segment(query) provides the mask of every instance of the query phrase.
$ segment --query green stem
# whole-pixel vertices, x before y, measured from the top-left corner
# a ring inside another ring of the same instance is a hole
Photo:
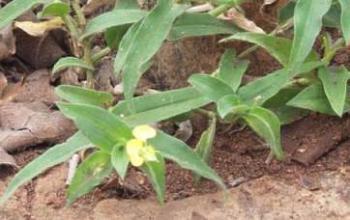
[[[111,49],[108,47],[105,48],[99,51],[93,55],[92,55],[91,59],[94,64],[100,61],[100,60],[111,52]]]
[[[77,16],[77,20],[79,24],[80,27],[84,27],[86,24],[86,19],[80,6],[80,1],[78,0],[74,0],[72,3],[72,7]]]
[[[229,3],[220,5],[209,12],[208,13],[213,16],[216,17],[225,12],[231,8],[236,5],[236,2],[232,3]]]
[[[93,64],[91,52],[91,43],[90,39],[86,39],[83,43],[84,55],[83,60],[88,64],[93,66]],[[86,76],[88,88],[93,88],[94,86],[94,78],[93,71],[87,70],[86,72]]]
[[[67,15],[63,17],[63,20],[71,35],[76,39],[78,39],[79,35],[79,32],[77,27],[75,23],[74,24],[74,19],[69,15]]]

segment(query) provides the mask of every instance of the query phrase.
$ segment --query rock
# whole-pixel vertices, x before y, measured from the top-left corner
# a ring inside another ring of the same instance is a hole
[[[57,111],[51,111],[47,106],[40,102],[36,102],[32,103],[9,103],[3,106],[0,106],[0,147],[9,152],[23,149],[29,146],[33,146],[44,143],[52,144],[62,142],[72,135],[76,130],[76,129],[72,121],[63,116],[63,114]]]

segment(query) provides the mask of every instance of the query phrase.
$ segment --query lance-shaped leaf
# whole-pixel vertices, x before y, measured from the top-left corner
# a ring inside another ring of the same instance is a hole
[[[323,88],[325,93],[332,108],[337,115],[341,117],[343,114],[346,100],[347,90],[347,82],[349,78],[350,75],[347,69],[343,66],[342,66],[338,68],[327,67],[323,67],[319,68],[318,75],[322,82]]]
[[[184,88],[164,92],[160,92],[155,94],[142,96],[133,98],[129,100],[124,100],[120,102],[114,107],[110,110],[115,114],[123,118],[123,120],[128,121],[128,126],[134,126],[142,124],[147,124],[156,122],[171,118],[175,116],[183,114],[188,112],[194,109],[199,108],[208,104],[211,102],[210,100],[199,93],[196,89],[192,88]]]
[[[55,88],[55,92],[60,98],[72,103],[81,104],[86,104],[98,106],[103,107],[111,105],[113,101],[113,97],[112,94],[106,92],[89,89],[76,86],[64,85],[62,85]]]
[[[227,95],[232,94],[234,93],[233,89],[227,84],[223,81],[219,79],[209,75],[205,74],[195,74],[190,77],[188,81],[193,86],[203,95],[207,97],[213,101],[216,102],[221,98]]]
[[[295,71],[305,60],[308,55],[312,49],[314,42],[320,31],[322,26],[322,19],[324,15],[328,12],[332,3],[332,0],[302,0],[297,2],[294,13],[294,36],[292,48],[290,54],[288,65],[291,71]]]
[[[129,163],[129,161],[126,150],[125,146],[124,146],[117,144],[117,145],[113,147],[113,149],[111,153],[111,161],[114,168],[118,174],[121,179],[124,179],[126,175]]]
[[[252,82],[242,87],[238,90],[238,94],[243,102],[250,104],[262,104],[273,96],[277,94],[286,84],[290,79],[299,74],[303,73],[307,73],[320,66],[324,64],[321,62],[310,62],[303,64],[299,70],[292,73],[289,72],[287,68],[281,69],[274,72],[266,76]]]
[[[248,113],[242,116],[242,117],[247,124],[252,129],[261,137],[265,140],[270,147],[276,158],[280,160],[283,159],[283,151],[281,143],[280,130],[280,126],[281,128],[280,122],[278,118],[274,113],[267,109],[260,107],[256,106],[251,108]]]
[[[210,122],[209,126],[202,134],[196,146],[195,151],[204,161],[208,163],[210,160],[211,153],[212,151],[213,145],[216,129],[216,118],[213,118]]]
[[[219,115],[222,119],[226,119],[227,115],[232,114],[233,116],[234,117],[238,115],[240,115],[246,112],[250,108],[246,105],[241,103],[240,99],[239,98],[236,94],[233,94],[225,96],[224,97],[220,99],[217,103],[217,111]]]
[[[329,102],[325,93],[322,85],[320,84],[312,84],[312,85],[306,88],[302,91],[296,96],[287,103],[287,105],[309,110],[326,114],[331,115],[336,115],[336,114],[329,103]],[[344,113],[349,111],[350,107],[350,101],[348,96],[346,99]]]
[[[173,23],[177,17],[183,13],[186,7],[182,5],[173,4],[170,0],[159,1],[157,6],[140,22],[134,24],[124,36],[120,45],[119,51],[116,58],[114,67],[117,75],[121,71],[123,75],[123,82],[124,94],[127,99],[132,97],[135,89],[140,78],[145,71],[144,66],[154,55],[159,49],[169,33]]]
[[[76,199],[89,192],[94,188],[100,184],[108,175],[110,175],[113,169],[110,159],[110,155],[108,153],[97,151],[91,155],[79,165],[74,176],[70,185],[69,186],[67,196],[67,203],[72,204]]]
[[[217,77],[223,81],[227,83],[226,84],[230,85],[234,92],[236,92],[240,85],[242,80],[242,78],[248,67],[249,63],[249,61],[243,60],[243,61],[236,58],[236,55],[234,50],[227,50],[222,57],[219,66],[219,71]]]
[[[130,28],[131,24],[125,24],[127,25],[123,25],[115,27],[108,28],[104,33],[104,37],[106,42],[108,46],[109,47],[113,49],[118,49],[121,41],[123,37],[129,28]],[[122,1],[118,1],[115,5],[115,6],[114,10],[129,9],[139,9],[138,1],[136,0],[124,0]]]
[[[205,36],[209,35],[226,34],[233,34],[239,31],[237,27],[231,23],[220,20],[206,13],[185,13],[178,18],[175,22],[170,32],[168,39],[174,41],[184,38],[188,37]]]
[[[350,21],[349,23],[350,17],[350,0],[339,0],[341,7],[341,28],[343,33],[343,37],[344,37],[347,44],[349,45],[350,41]]]
[[[63,57],[57,61],[53,67],[52,72],[53,74],[58,72],[66,68],[72,67],[76,67],[83,68],[89,70],[94,70],[94,68],[92,65],[88,64],[82,60],[78,58],[74,57]]]
[[[0,29],[4,28],[5,26],[9,24],[15,19],[30,9],[35,5],[46,2],[51,2],[52,0],[47,1],[43,0],[13,0],[0,9]]]
[[[46,4],[41,12],[41,15],[42,17],[47,16],[58,16],[63,17],[69,13],[70,12],[70,8],[69,4],[66,3],[59,0],[57,0],[51,3],[47,4]]]
[[[220,177],[216,174],[214,170],[207,165],[191,148],[181,141],[173,137],[162,132],[158,131],[157,136],[149,141],[152,146],[164,157],[173,161],[183,168],[190,170],[203,177],[213,181],[219,186],[224,189],[226,189],[225,185],[222,181]]]
[[[267,108],[275,113],[278,117],[279,118],[282,125],[291,123],[307,115],[310,112],[303,109],[298,108],[290,106],[286,104],[297,95],[301,90],[301,88],[295,87],[297,88],[291,87],[293,88],[285,88],[283,89],[274,96],[268,100],[264,103],[263,107]]]
[[[224,42],[234,40],[238,40],[245,41],[256,44],[268,51],[270,54],[284,66],[288,66],[289,58],[292,46],[292,41],[286,38],[279,37],[256,33],[249,32],[245,32],[243,33],[238,33],[234,35],[224,39],[221,41]],[[316,61],[317,59],[317,53],[313,50],[308,57],[306,61]]]
[[[44,172],[49,168],[61,163],[69,159],[75,153],[81,150],[91,147],[90,141],[80,132],[78,132],[64,143],[55,146],[51,148],[21,169],[15,176],[11,181],[5,191],[0,200],[0,205],[7,201],[16,190],[21,186],[25,184],[38,175]]]
[[[74,121],[78,128],[88,137],[91,142],[95,144],[103,150],[110,153],[114,147],[117,143],[124,144],[132,137],[131,131],[127,125],[117,116],[110,112],[102,108],[95,106],[83,104],[59,103],[57,105],[63,114]]]
[[[107,29],[112,27],[135,23],[137,22],[147,15],[147,12],[145,11],[134,9],[118,9],[108,12],[104,13],[94,18],[88,22],[85,30],[81,38],[82,39],[97,33],[102,32]]]
[[[164,203],[165,195],[165,189],[166,191],[165,183],[166,179],[165,177],[166,169],[165,162],[162,156],[158,155],[157,156],[157,160],[159,160],[155,162],[149,161],[151,162],[147,162],[142,166],[142,170],[146,173],[157,195],[157,197],[158,201],[162,204]]]

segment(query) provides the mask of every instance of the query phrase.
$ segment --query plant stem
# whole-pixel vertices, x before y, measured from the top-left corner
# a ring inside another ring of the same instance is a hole
[[[225,12],[231,8],[235,5],[236,5],[235,1],[234,3],[229,3],[221,5],[215,8],[209,12],[209,14],[215,17],[216,17]]]
[[[78,27],[77,29],[75,22],[74,24],[74,19],[69,15],[67,15],[63,17],[63,20],[70,33],[74,38],[78,39],[79,35]]]
[[[91,41],[90,39],[86,39],[83,43],[84,55],[83,60],[88,64],[93,66],[92,56],[91,55]],[[94,78],[93,71],[89,70],[86,71],[86,76],[87,84],[88,88],[94,88]]]
[[[75,13],[76,13],[77,19],[78,22],[80,27],[84,27],[86,24],[86,19],[80,6],[80,0],[75,0],[73,1],[72,2],[72,7]]]
[[[99,51],[93,55],[92,55],[91,59],[93,64],[95,64],[99,61],[105,56],[111,52],[111,49],[108,47],[105,48]]]

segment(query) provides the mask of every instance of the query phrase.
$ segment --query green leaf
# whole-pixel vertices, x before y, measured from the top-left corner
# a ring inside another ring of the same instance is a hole
[[[309,110],[322,113],[331,115],[335,115],[335,114],[330,105],[324,92],[323,88],[321,84],[314,84],[306,88],[291,100],[287,103],[287,105]]]
[[[104,33],[104,37],[108,47],[112,48],[117,50],[121,41],[123,37],[131,26],[131,24],[125,24],[127,25],[123,25],[115,27],[108,28]],[[129,9],[139,9],[139,6],[137,0],[124,0],[122,1],[118,1],[116,2],[114,10]]]
[[[342,66],[338,68],[324,67],[319,68],[318,75],[322,82],[325,93],[327,97],[332,108],[337,115],[341,117],[343,114],[346,100],[347,90],[347,82],[349,78],[349,73],[347,69],[343,66]]]
[[[124,100],[120,102],[114,107],[110,110],[115,114],[121,117],[128,122],[128,126],[134,126],[142,124],[148,124],[168,119],[181,114],[186,113],[194,109],[201,107],[210,103],[210,100],[200,94],[196,89],[192,88],[183,88],[164,92],[160,92],[155,94],[136,97],[129,100]]]
[[[290,51],[291,53],[292,44],[291,40],[290,40],[286,38],[271,36],[263,34],[248,32],[244,32],[242,33],[238,33],[222,40],[223,42],[233,40],[240,40],[245,41],[256,44],[261,47],[268,51],[274,58],[280,62],[283,66],[287,66],[289,61]],[[306,61],[316,61],[317,59],[317,53],[313,50],[308,57]]]
[[[213,101],[216,102],[221,98],[227,95],[232,94],[234,93],[233,89],[227,84],[223,81],[219,79],[209,75],[205,74],[193,74],[188,80],[191,85],[195,88],[203,95],[207,97]]]
[[[236,55],[234,50],[227,50],[222,57],[219,66],[219,71],[217,77],[223,81],[230,85],[234,92],[236,92],[240,85],[242,80],[242,78],[248,67],[249,63],[250,62],[246,60],[242,61],[236,58]]]
[[[168,34],[175,19],[184,12],[186,6],[173,4],[171,0],[164,0],[159,2],[157,6],[140,22],[134,24],[124,36],[120,45],[119,51],[115,60],[114,66],[116,74],[122,71],[123,77],[123,85],[125,98],[129,99],[132,97],[139,80],[145,70],[144,65],[151,59],[161,46]]]
[[[209,127],[203,132],[195,148],[195,152],[206,162],[208,163],[210,161],[211,151],[212,153],[213,144],[215,136],[216,128],[216,118],[215,118],[211,120],[210,123]]]
[[[82,68],[93,71],[94,69],[94,67],[93,66],[86,63],[82,60],[78,58],[74,57],[63,57],[57,61],[53,67],[52,72],[54,74],[66,68],[71,67],[77,67]]]
[[[341,18],[341,12],[340,5],[338,4],[332,4],[331,8],[330,9],[327,13],[323,18],[323,26],[327,27],[336,28],[340,28]]]
[[[282,160],[283,158],[283,150],[281,145],[280,128],[281,127],[280,122],[278,118],[274,113],[267,109],[261,107],[255,106],[257,107],[252,107],[248,113],[242,117],[247,124],[261,137],[265,140],[270,147],[277,159]]]
[[[274,96],[268,100],[264,103],[264,107],[269,109],[275,113],[278,117],[279,118],[282,125],[291,123],[305,116],[310,112],[302,109],[289,106],[286,105],[289,101],[297,95],[301,90],[300,88],[296,88],[292,87],[293,88],[285,88],[283,89]]]
[[[112,94],[106,92],[89,89],[76,86],[65,85],[61,85],[55,88],[55,93],[61,98],[69,102],[79,104],[85,104],[94,105],[98,106],[103,107],[111,105],[113,101],[113,98]]]
[[[100,184],[107,176],[111,174],[112,170],[112,166],[110,160],[110,155],[104,152],[98,151],[91,155],[79,165],[68,189],[67,196],[67,203],[72,204],[76,199],[89,192],[94,188]]]
[[[173,137],[162,132],[158,131],[157,136],[149,141],[149,142],[162,156],[175,162],[185,169],[188,169],[203,177],[211,180],[215,182],[219,186],[224,189],[226,189],[225,185],[221,179],[215,172],[212,168],[211,168],[189,147],[181,141]]]
[[[237,27],[230,23],[218,19],[206,13],[185,13],[178,18],[175,22],[170,32],[168,39],[172,41],[175,41],[183,38],[190,37],[202,36],[222,34],[233,34],[238,32]]]
[[[82,36],[81,35],[81,39],[83,39],[94,34],[102,32],[108,28],[119,26],[127,24],[131,24],[137,22],[147,15],[147,12],[145,11],[134,9],[119,9],[104,13],[94,18],[88,22],[85,30]]]
[[[66,3],[59,0],[53,0],[55,1],[46,5],[45,6],[41,12],[41,16],[43,17],[48,16],[58,16],[63,17],[69,13],[70,11],[70,6]]]
[[[323,17],[323,24],[325,27],[329,27],[336,28],[340,27],[340,9],[339,4],[335,4],[333,3],[329,11]],[[287,20],[292,18],[294,14],[295,2],[290,0],[287,4],[278,11],[278,19],[280,24],[284,24]]]
[[[165,177],[166,169],[165,162],[162,156],[158,155],[157,156],[158,161],[156,162],[146,162],[144,166],[143,164],[142,170],[145,172],[149,179],[157,195],[157,197],[158,201],[162,204],[164,203],[165,195],[165,189],[166,191],[165,184],[166,179]]]
[[[350,22],[349,24],[350,18],[350,0],[339,0],[341,7],[341,27],[343,34],[344,37],[347,44],[348,46],[350,43]]]
[[[232,114],[234,116],[242,114],[246,112],[249,108],[247,105],[241,103],[240,99],[239,98],[236,94],[232,94],[230,95],[224,96],[224,97],[220,99],[217,103],[217,111],[220,117],[224,119],[226,119],[226,117],[228,114]]]
[[[128,30],[131,26],[132,25],[126,24],[128,25],[123,25],[116,27],[108,28],[104,33],[104,38],[106,42],[108,47],[116,50],[118,49],[121,41],[124,36]]]
[[[127,125],[117,116],[110,112],[102,108],[95,106],[83,104],[57,103],[58,107],[65,116],[73,120],[77,126],[89,139],[93,143],[103,150],[110,153],[114,147],[117,143],[124,144],[132,137],[131,131]]]
[[[312,49],[314,42],[320,31],[322,26],[322,19],[324,15],[328,12],[332,3],[332,0],[302,0],[297,2],[294,13],[294,36],[292,48],[290,54],[288,65],[291,71],[295,71],[305,60],[308,55]]]
[[[292,18],[294,14],[295,2],[293,1],[289,1],[286,5],[278,10],[278,12],[277,16],[279,24],[282,24],[286,22],[291,18]]]
[[[299,74],[309,72],[324,64],[321,62],[310,62],[303,64],[299,70],[294,72],[290,74],[287,68],[281,69],[274,72],[266,76],[252,82],[242,87],[238,90],[238,94],[243,102],[250,104],[262,104],[269,99],[278,93],[288,82],[291,79]]]
[[[129,161],[126,150],[125,146],[123,146],[118,144],[114,146],[112,151],[111,154],[111,161],[113,166],[118,174],[120,178],[124,180],[124,179],[126,175],[129,163]]]
[[[38,175],[42,173],[49,168],[61,163],[69,159],[73,154],[77,152],[91,147],[89,140],[85,137],[82,133],[78,132],[64,143],[55,146],[51,148],[41,155],[34,160],[29,163],[17,173],[13,179],[12,179],[0,200],[0,204],[4,204],[19,187],[25,184]]]
[[[115,9],[138,9],[139,7],[138,0],[118,0],[116,4],[115,5]]]
[[[53,0],[13,0],[0,9],[0,29],[4,28],[5,26],[9,24],[15,19],[30,9],[35,5],[42,3],[48,3],[52,1]]]

